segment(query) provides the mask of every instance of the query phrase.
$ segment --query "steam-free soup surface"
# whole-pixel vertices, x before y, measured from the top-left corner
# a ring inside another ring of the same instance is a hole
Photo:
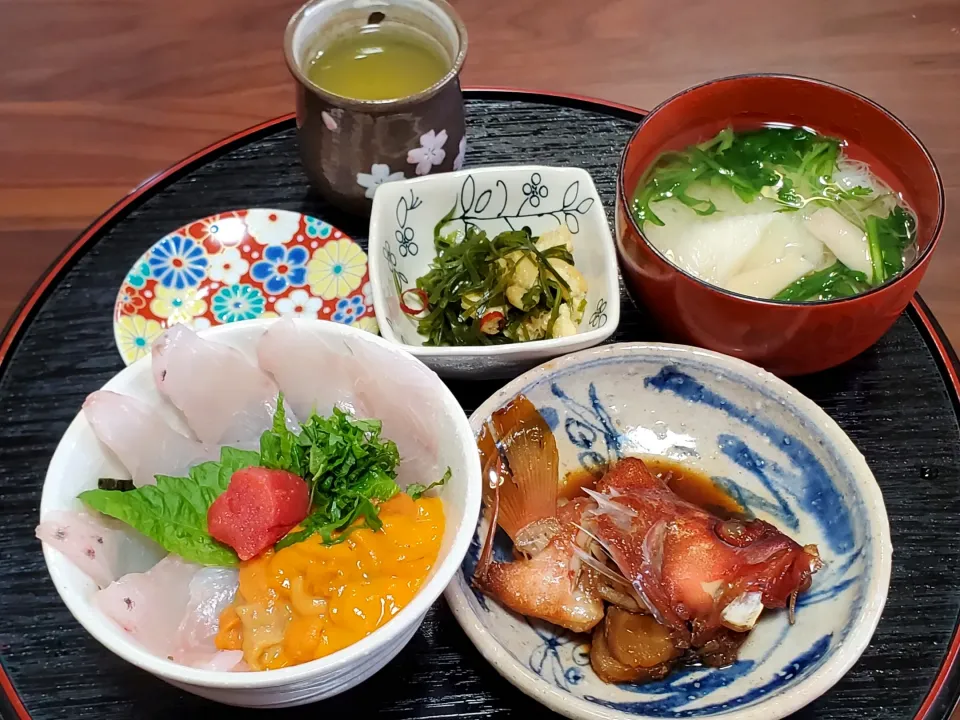
[[[414,28],[396,23],[384,23],[366,26],[335,38],[318,53],[307,68],[307,76],[316,85],[335,94],[359,100],[384,100],[401,98],[416,94],[432,86],[446,74],[451,64],[442,46],[427,34]]]
[[[775,126],[735,133],[730,127],[702,143],[662,155],[639,183],[631,209],[646,238],[674,265],[707,282],[744,295],[786,301],[816,301],[852,296],[887,282],[907,269],[917,256],[916,219],[908,204],[866,164],[847,157],[845,142],[803,128]]]

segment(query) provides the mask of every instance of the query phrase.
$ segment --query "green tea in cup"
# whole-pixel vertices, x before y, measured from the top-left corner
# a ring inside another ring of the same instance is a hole
[[[466,151],[465,109],[459,79],[467,48],[467,33],[462,21],[447,0],[310,0],[292,16],[283,39],[286,62],[297,84],[297,132],[300,156],[308,178],[322,196],[342,210],[368,214],[376,188],[383,183],[462,168]]]
[[[369,24],[333,38],[326,46],[321,47],[306,69],[306,77],[318,86],[334,94],[359,100],[389,100],[414,95],[432,86],[445,76],[452,64],[442,45],[429,35],[414,27],[389,21]]]

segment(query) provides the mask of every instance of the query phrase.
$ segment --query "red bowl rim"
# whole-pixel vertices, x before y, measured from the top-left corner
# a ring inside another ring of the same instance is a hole
[[[625,145],[619,162],[617,184],[617,196],[628,222],[639,238],[668,266],[698,284],[719,294],[758,304],[776,307],[808,307],[840,304],[854,302],[883,291],[907,279],[922,268],[938,243],[942,230],[945,212],[945,196],[942,178],[932,155],[913,131],[894,114],[879,104],[863,95],[840,85],[805,76],[782,73],[745,73],[712,79],[686,88],[664,100],[650,111],[638,125]],[[742,80],[751,78],[770,78],[804,82],[819,85],[854,97],[878,110],[900,127],[922,152],[935,177],[938,193],[937,218],[930,243],[918,256],[910,268],[880,285],[853,296],[835,299],[797,302],[759,298],[734,292],[712,284],[691,274],[672,262],[648,240],[638,225],[630,209],[625,186],[625,167],[628,153],[647,120],[684,95],[712,85]]]

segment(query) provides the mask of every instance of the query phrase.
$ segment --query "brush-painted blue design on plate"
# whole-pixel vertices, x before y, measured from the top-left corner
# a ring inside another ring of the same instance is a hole
[[[550,685],[584,700],[631,714],[660,718],[706,717],[754,705],[815,671],[841,645],[864,608],[864,590],[873,572],[865,507],[851,487],[844,459],[806,418],[788,415],[785,422],[810,436],[807,441],[779,426],[778,414],[763,411],[764,403],[779,411],[782,399],[763,386],[736,376],[724,379],[708,364],[686,357],[683,371],[665,355],[660,363],[649,355],[638,358],[626,356],[600,357],[548,373],[520,390],[534,402],[555,434],[566,469],[573,460],[584,469],[593,469],[632,454],[666,454],[673,457],[714,458],[727,472],[712,474],[714,481],[751,514],[766,517],[802,542],[813,532],[827,565],[816,574],[812,587],[798,598],[798,626],[788,626],[784,613],[767,612],[754,634],[764,635],[751,650],[752,637],[736,663],[720,670],[694,666],[680,669],[662,681],[640,685],[602,685],[589,666],[588,636],[573,634],[551,625],[507,613],[496,603],[470,587],[471,610],[513,659]],[[462,565],[459,587],[468,587],[481,551],[485,532],[482,521]],[[631,419],[659,403],[671,411],[661,435]],[[743,384],[733,392],[756,401],[757,412],[750,412],[711,386],[715,376],[720,387]],[[513,559],[510,538],[498,529],[493,554],[499,562]],[[637,449],[638,441],[655,437],[661,442],[658,450]],[[686,422],[699,427],[695,441],[684,435]],[[658,396],[675,396],[675,401],[657,400]],[[824,463],[828,463],[837,477],[833,480]],[[818,443],[816,454],[805,442]],[[629,384],[622,377],[637,378]]]
[[[718,409],[766,437],[786,455],[804,477],[805,481],[798,489],[803,491],[803,496],[797,498],[805,509],[815,515],[823,528],[832,546],[840,553],[850,552],[854,544],[853,531],[849,513],[842,497],[820,461],[801,441],[772,424],[759,419],[756,415],[734,404],[707,388],[703,384],[674,366],[666,366],[656,375],[644,379],[644,386],[672,392],[689,401]]]
[[[732,665],[719,671],[697,667],[687,668],[674,672],[663,681],[637,686],[627,686],[639,693],[655,698],[650,700],[618,702],[591,696],[584,697],[600,705],[623,711],[663,718],[690,718],[725,712],[753,703],[802,673],[810,666],[818,664],[829,648],[831,635],[824,635],[818,639],[810,649],[802,653],[782,668],[773,679],[725,702],[685,709],[691,702],[705,698],[718,689],[726,688],[736,680],[744,676],[757,664],[753,661],[738,660]]]

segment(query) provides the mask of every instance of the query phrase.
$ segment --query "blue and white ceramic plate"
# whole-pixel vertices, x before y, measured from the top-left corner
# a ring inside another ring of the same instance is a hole
[[[644,685],[602,683],[589,664],[589,638],[514,615],[469,586],[487,525],[482,519],[460,572],[445,592],[458,621],[485,657],[512,683],[553,710],[571,718],[735,718],[739,720],[778,720],[798,710],[832,687],[863,653],[879,621],[888,591],[892,550],[882,494],[862,455],[834,421],[814,403],[771,374],[740,360],[690,347],[661,344],[614,344],[572,354],[539,366],[508,384],[485,402],[470,418],[475,434],[491,414],[521,392],[528,396],[554,429],[559,448],[562,473],[632,455],[670,457],[708,474],[758,517],[773,523],[802,544],[816,543],[825,564],[798,603],[796,624],[790,627],[786,612],[766,611],[744,645],[736,663],[724,669],[690,668],[675,672],[663,681]]]

